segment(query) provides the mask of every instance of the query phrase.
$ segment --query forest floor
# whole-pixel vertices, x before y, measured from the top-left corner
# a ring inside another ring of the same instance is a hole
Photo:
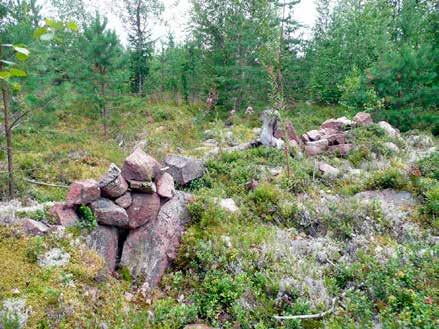
[[[187,324],[201,323],[218,328],[436,328],[439,320],[438,216],[439,210],[439,158],[437,138],[422,132],[409,132],[397,137],[389,136],[376,125],[350,130],[348,137],[356,146],[348,157],[289,158],[287,167],[284,151],[262,147],[212,157],[206,161],[206,174],[185,188],[196,197],[190,208],[192,220],[184,236],[179,255],[152,296],[145,298],[131,290],[131,277],[122,271],[117,278],[101,276],[102,260],[83,246],[77,230],[41,237],[25,237],[12,226],[0,227],[0,301],[3,305],[0,320],[4,328],[16,328],[18,321],[30,328],[182,328]],[[17,188],[20,202],[12,211],[4,204],[0,206],[0,221],[12,215],[50,221],[46,211],[37,205],[65,198],[66,188],[39,185],[34,182],[67,185],[76,179],[100,177],[112,162],[119,164],[137,143],[143,143],[144,150],[160,160],[172,153],[202,157],[215,147],[223,147],[254,140],[261,125],[258,113],[230,118],[189,107],[145,104],[118,114],[110,139],[103,136],[94,118],[84,119],[79,109],[67,110],[39,121],[50,120],[50,128],[42,128],[37,124],[15,130]],[[343,116],[351,117],[355,113],[339,107],[320,107],[301,104],[287,114],[300,134],[317,127],[326,119]],[[52,248],[59,248],[70,256],[67,266],[51,268],[40,267],[38,259]],[[232,213],[218,205],[217,198],[232,198],[240,210]],[[315,319],[276,319],[277,315],[321,314],[326,315]],[[323,175],[317,168],[322,161],[340,170],[336,175]],[[4,310],[13,310],[19,317],[12,320]],[[247,188],[252,180],[258,183],[254,188]],[[393,143],[397,148],[389,148],[387,143]],[[32,207],[20,212],[22,206]]]

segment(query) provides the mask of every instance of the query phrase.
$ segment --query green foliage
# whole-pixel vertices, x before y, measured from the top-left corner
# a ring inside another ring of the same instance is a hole
[[[430,281],[425,279],[425,274],[434,272],[434,264],[435,257],[433,251],[419,255],[420,246],[411,246],[403,251],[398,251],[386,262],[377,262],[372,255],[364,255],[358,262],[346,267],[339,268],[336,276],[337,284],[342,288],[348,283],[362,285],[368,288],[348,295],[350,302],[348,313],[342,319],[346,322],[348,317],[362,318],[367,321],[371,321],[370,314],[374,307],[378,310],[380,319],[387,328],[397,328],[402,326],[408,328],[433,328],[435,319],[438,315],[430,294],[434,294],[433,284],[437,281],[437,276]],[[363,310],[359,313],[353,313],[357,309]],[[368,314],[368,317],[363,317]]]
[[[2,328],[5,329],[19,329],[21,328],[19,319],[17,315],[3,314],[1,318],[0,319],[0,325],[2,325]]]
[[[38,259],[38,258],[42,253],[44,249],[44,241],[42,237],[35,237],[30,240],[30,241],[27,247],[26,252],[26,256],[28,260],[32,263],[36,263]]]
[[[417,163],[421,172],[422,176],[429,178],[435,179],[439,181],[439,152],[433,152],[431,155],[422,159]]]
[[[408,179],[401,171],[396,168],[391,168],[380,171],[378,171],[371,176],[368,180],[366,184],[367,189],[386,189],[388,188],[400,190],[405,188],[408,184]]]
[[[86,205],[80,205],[77,210],[78,214],[80,218],[79,224],[80,228],[86,229],[90,231],[91,231],[97,227],[97,221],[96,217],[90,207]]]
[[[363,81],[364,79],[361,75],[358,69],[355,66],[350,75],[346,77],[343,84],[339,87],[342,93],[340,99],[340,104],[348,107],[352,109],[364,111],[378,111],[383,109],[383,101],[378,98],[377,94],[373,88],[367,87],[365,86]]]

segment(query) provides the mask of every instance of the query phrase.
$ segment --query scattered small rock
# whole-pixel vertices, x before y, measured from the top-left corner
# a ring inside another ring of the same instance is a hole
[[[49,227],[43,223],[30,219],[25,219],[23,226],[24,232],[28,235],[38,235],[40,236],[45,234],[49,232]]]
[[[339,175],[340,171],[340,170],[326,163],[320,163],[319,166],[319,170],[322,172],[323,176],[327,176],[333,178],[337,177]]]
[[[398,153],[399,151],[399,147],[395,144],[391,142],[385,142],[383,145],[389,150],[394,153]]]
[[[235,213],[239,211],[239,209],[235,202],[232,198],[227,198],[225,199],[220,199],[219,202],[220,207],[226,211],[231,213]]]

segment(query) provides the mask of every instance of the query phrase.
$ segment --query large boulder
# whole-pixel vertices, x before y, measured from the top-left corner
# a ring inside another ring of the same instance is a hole
[[[91,207],[95,215],[97,220],[100,224],[116,226],[121,227],[128,227],[128,215],[125,209],[117,205],[110,200],[105,198],[101,198],[91,203]]]
[[[68,206],[81,205],[88,204],[98,199],[101,195],[100,189],[98,184],[95,180],[91,179],[85,179],[87,180],[76,181],[71,184],[69,191],[67,195],[67,202]]]
[[[359,112],[354,116],[353,121],[354,123],[359,126],[368,126],[374,123],[370,114],[365,112]]]
[[[165,160],[165,164],[168,168],[168,172],[174,179],[177,183],[181,185],[185,185],[191,181],[198,178],[202,177],[204,172],[204,168],[203,164],[201,160],[185,157],[177,155],[168,155]]]
[[[95,250],[104,260],[106,264],[108,269],[111,271],[115,270],[118,248],[118,232],[117,228],[113,227],[98,225],[96,229],[92,231],[86,239],[86,243],[88,247]]]
[[[157,192],[161,197],[170,199],[174,196],[175,192],[174,180],[172,176],[168,173],[164,173],[164,174],[158,177],[156,181],[157,188]]]
[[[156,287],[169,264],[170,261],[176,257],[178,247],[186,224],[190,220],[190,215],[186,206],[189,196],[182,192],[177,192],[173,198],[163,205],[156,219],[150,221],[145,225],[129,233],[124,246],[120,264],[129,270],[132,276],[144,282],[143,286],[150,290]]]
[[[122,175],[126,180],[145,181],[151,181],[160,171],[160,165],[155,159],[148,155],[143,151],[137,147],[125,160],[122,169]]]
[[[101,179],[99,182],[99,186],[101,190],[102,195],[106,197],[113,198],[117,198],[123,195],[128,189],[128,184],[121,174],[121,170],[115,165],[111,164],[109,169],[105,175]]]
[[[134,229],[139,227],[151,221],[156,220],[158,213],[160,209],[160,197],[156,193],[150,194],[136,193],[132,193],[132,201],[131,205],[127,208],[127,212],[129,220],[128,225],[130,229]]]
[[[53,217],[55,217],[57,224],[66,227],[68,227],[76,225],[79,220],[79,218],[74,209],[68,206],[64,203],[56,203],[51,207],[50,212]]]

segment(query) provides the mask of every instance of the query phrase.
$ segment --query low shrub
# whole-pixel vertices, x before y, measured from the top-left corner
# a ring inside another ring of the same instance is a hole
[[[80,205],[77,211],[80,218],[79,225],[80,228],[89,230],[90,231],[94,230],[97,226],[97,220],[93,212],[89,206],[84,205]]]
[[[406,188],[408,185],[408,178],[396,168],[390,168],[385,170],[379,171],[373,174],[368,180],[366,184],[366,189],[387,189],[387,188],[399,190]]]

